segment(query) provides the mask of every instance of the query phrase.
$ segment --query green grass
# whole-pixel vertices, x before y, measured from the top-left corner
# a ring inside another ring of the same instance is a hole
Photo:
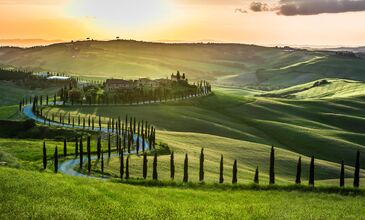
[[[48,108],[45,112],[70,112],[83,115],[95,114],[110,117],[129,115],[136,115],[139,120],[147,120],[157,127],[157,139],[169,144],[170,148],[178,152],[179,169],[181,168],[184,155],[187,151],[192,158],[192,172],[196,181],[198,157],[201,146],[207,149],[207,181],[212,182],[217,181],[219,158],[222,153],[225,157],[227,179],[230,179],[233,160],[237,158],[240,169],[240,175],[243,181],[251,181],[253,177],[253,172],[257,165],[261,168],[263,181],[267,178],[269,150],[272,144],[278,149],[277,175],[280,182],[293,182],[295,171],[295,165],[299,155],[305,155],[304,163],[308,165],[308,157],[314,155],[318,164],[317,179],[338,179],[339,163],[344,160],[349,169],[347,173],[348,178],[352,177],[356,151],[357,149],[364,150],[365,138],[363,126],[365,104],[360,97],[341,99],[337,98],[325,100],[302,100],[276,99],[261,97],[253,97],[258,92],[239,89],[214,88],[214,94],[207,97],[180,102],[157,105],[134,106],[96,107],[85,106]],[[168,178],[168,156],[161,156],[161,174],[162,180]],[[135,170],[136,177],[141,177],[141,158],[131,159]],[[110,173],[117,173],[117,161],[111,160]],[[307,166],[303,176],[307,177]],[[360,157],[364,159],[364,153]]]
[[[364,196],[345,196],[334,194],[279,190],[258,191],[254,190],[230,190],[213,188],[183,189],[172,187],[149,187],[130,185],[90,179],[73,177],[5,168],[0,168],[0,174],[1,180],[0,184],[1,194],[0,218],[5,219],[43,218],[88,219],[113,218],[124,219],[134,218],[143,219],[228,219],[322,219],[361,218],[365,213],[362,207],[364,203]]]

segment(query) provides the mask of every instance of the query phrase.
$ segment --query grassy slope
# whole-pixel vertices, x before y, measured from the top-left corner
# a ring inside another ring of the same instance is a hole
[[[214,162],[211,180],[216,178],[216,170],[221,152],[226,156],[229,170],[233,160],[237,158],[240,165],[246,168],[242,175],[246,179],[251,179],[252,171],[259,164],[265,174],[267,171],[267,163],[261,163],[267,160],[269,153],[269,146],[271,145],[291,151],[286,158],[278,162],[279,174],[284,180],[292,181],[295,164],[298,155],[314,156],[319,159],[334,162],[320,166],[318,178],[338,178],[338,164],[343,159],[347,165],[353,166],[356,149],[363,149],[365,142],[362,124],[365,106],[361,98],[335,99],[325,101],[317,100],[303,101],[279,99],[246,97],[247,91],[236,89],[225,89],[219,88],[214,90],[216,94],[204,98],[173,104],[138,106],[110,107],[70,107],[53,109],[54,112],[67,110],[84,114],[98,114],[115,117],[120,116],[124,119],[124,114],[135,115],[140,119],[148,120],[157,127],[159,139],[170,144],[172,148],[190,152],[192,148],[196,159],[200,148],[204,147],[212,151],[210,160]],[[165,131],[174,131],[182,133],[170,133]]]
[[[343,196],[335,194],[322,194],[306,192],[264,191],[253,191],[249,190],[239,191],[211,190],[193,189],[184,189],[136,186],[114,183],[82,178],[77,178],[59,175],[25,171],[0,167],[0,176],[2,180],[0,184],[1,194],[0,218],[4,219],[27,218],[60,218],[88,219],[115,218],[164,219],[168,218],[185,219],[209,219],[213,218],[248,219],[271,219],[275,218],[288,219],[359,218],[364,215],[364,196]]]
[[[59,44],[44,47],[30,48],[29,49],[5,48],[0,49],[0,64],[28,68],[36,70],[43,70],[63,72],[95,78],[115,77],[136,78],[141,76],[158,77],[165,77],[178,69],[187,73],[188,78],[194,80],[206,79],[211,81],[215,80],[222,84],[234,85],[261,84],[270,88],[285,87],[326,77],[337,77],[364,80],[364,76],[360,73],[365,70],[365,62],[360,59],[341,57],[322,52],[304,51],[287,51],[283,49],[270,48],[248,45],[226,44],[173,44],[147,43],[131,41],[84,41],[80,42]]]
[[[271,92],[264,93],[264,95],[268,96],[295,99],[301,100],[306,99],[325,99],[348,98],[355,97],[360,96],[360,97],[365,95],[364,90],[365,92],[365,84],[362,82],[350,80],[338,79],[325,79],[330,83],[319,86],[313,86],[316,81],[311,82],[290,87],[283,89],[278,90]]]
[[[8,119],[12,120],[23,119],[25,118],[19,113],[18,108],[19,108],[18,104],[24,97],[28,97],[34,95],[53,95],[58,90],[57,88],[39,89],[30,90],[16,85],[12,82],[0,81],[0,97],[2,97],[0,100],[0,119]]]

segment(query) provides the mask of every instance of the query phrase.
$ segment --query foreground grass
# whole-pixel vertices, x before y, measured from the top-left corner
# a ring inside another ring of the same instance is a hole
[[[138,219],[223,219],[344,219],[351,219],[360,218],[365,215],[365,196],[345,196],[337,194],[276,190],[259,191],[249,190],[209,189],[209,187],[198,189],[182,189],[171,187],[150,187],[129,185],[83,178],[79,178],[43,173],[26,171],[1,167],[0,172],[0,186],[1,194],[0,219],[7,219],[35,218],[42,219],[56,218],[69,219],[107,219],[114,218],[125,219],[129,218]]]

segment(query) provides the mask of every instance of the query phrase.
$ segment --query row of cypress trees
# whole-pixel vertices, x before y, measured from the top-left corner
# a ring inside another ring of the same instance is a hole
[[[124,166],[124,154],[120,153],[120,177],[128,179],[130,178],[129,167],[129,160],[130,156],[128,155]],[[270,184],[275,184],[275,151],[273,146],[270,153],[269,183]],[[353,185],[356,189],[359,187],[360,177],[360,152],[358,149],[356,156],[354,179]],[[308,182],[310,186],[314,186],[315,182],[314,169],[315,171],[314,157],[312,155],[309,168],[309,178]],[[202,148],[200,154],[199,181],[204,182],[204,148]],[[302,173],[301,157],[300,156],[297,162],[295,184],[301,184],[301,171]],[[157,161],[157,152],[154,153],[153,163],[152,180],[158,180]],[[175,171],[174,152],[171,152],[170,159],[170,177],[173,181],[175,177]],[[183,182],[188,182],[189,178],[188,167],[188,154],[185,154],[184,167]],[[90,174],[91,170],[91,161],[90,138],[88,135],[87,140],[88,173]],[[102,175],[104,172],[104,159],[103,157],[104,153],[98,143],[97,152],[97,156],[99,160],[101,156],[101,167]],[[147,153],[144,151],[143,158],[143,178],[147,179],[147,165],[148,167]],[[344,187],[345,183],[345,178],[344,161],[341,162],[340,179],[340,187]],[[237,160],[235,160],[233,164],[232,174],[232,184],[237,184]],[[221,155],[220,164],[219,183],[224,183],[223,166],[223,155]],[[55,146],[54,157],[54,167],[56,174],[58,171],[58,148]],[[43,146],[43,168],[46,169],[47,165],[47,160],[46,145],[44,141]],[[83,162],[82,137],[80,139],[80,169],[82,169]],[[255,172],[254,179],[254,183],[259,184],[259,170],[257,166]],[[66,142],[64,142],[64,156],[66,156]],[[77,153],[77,146],[76,151]]]

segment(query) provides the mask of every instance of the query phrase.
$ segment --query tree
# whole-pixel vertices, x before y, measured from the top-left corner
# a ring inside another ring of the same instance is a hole
[[[109,159],[111,155],[111,151],[110,138],[110,133],[108,136],[108,155]],[[119,141],[117,141],[117,148],[118,150],[118,145]],[[99,136],[98,143],[99,145],[99,138],[101,141],[101,139]],[[117,140],[119,140],[119,138],[117,135]],[[101,142],[100,145],[101,147]]]
[[[342,160],[341,164],[340,179],[340,187],[344,187],[345,183],[344,178],[344,161]]]
[[[104,160],[103,153],[101,150],[101,171],[103,177],[104,175]]]
[[[254,183],[257,184],[259,184],[259,170],[258,165],[255,172],[254,181]]]
[[[147,169],[148,163],[146,151],[143,155],[143,178],[146,179],[147,175]]]
[[[126,174],[125,178],[128,179],[129,179],[129,160],[130,156],[128,154],[126,161]]]
[[[360,187],[359,186],[359,181],[360,175],[359,177],[360,171],[360,151],[358,150],[356,155],[355,170],[354,175],[354,179],[353,186],[356,188]]]
[[[80,138],[80,147],[79,145],[80,149],[80,153],[79,151],[80,155],[80,166],[79,164],[81,170],[83,166],[83,146],[82,135]]]
[[[237,182],[237,160],[235,160],[233,166],[233,171],[232,180],[232,184],[236,184]]]
[[[295,183],[297,184],[301,184],[301,155],[298,160],[297,166],[296,177]]]
[[[222,166],[224,165],[223,162],[223,155],[221,155],[220,166],[220,172],[219,179],[219,183],[223,183],[224,182],[223,171],[224,167]]]
[[[75,137],[75,157],[79,156],[78,155],[78,139],[79,138]]]
[[[123,152],[120,156],[120,178],[123,179],[124,171],[124,157]]]
[[[310,186],[314,186],[314,155],[313,157],[312,155],[310,164],[309,179],[309,184]]]
[[[100,159],[101,149],[101,137],[98,137],[97,142],[97,158]]]
[[[64,138],[64,155],[65,159],[67,155],[67,140],[68,139]]]
[[[200,159],[200,163],[199,176],[199,181],[204,181],[204,148],[201,149]]]
[[[270,164],[269,179],[269,184],[275,184],[275,176],[274,167],[275,157],[274,148],[272,145],[270,156]]]
[[[91,153],[90,138],[90,134],[87,138],[87,148],[88,164],[88,173],[90,176],[91,170]]]
[[[170,157],[170,178],[173,180],[175,176],[175,170],[174,157],[174,153],[172,150]]]
[[[153,166],[153,180],[158,180],[157,165],[157,154],[156,151],[154,155]]]
[[[47,157],[46,148],[46,144],[44,140],[43,145],[43,169],[46,169],[47,165]]]
[[[57,173],[58,171],[58,149],[56,145],[54,155],[54,172]]]
[[[186,152],[185,156],[184,165],[184,169],[183,182],[188,182],[188,155]]]

